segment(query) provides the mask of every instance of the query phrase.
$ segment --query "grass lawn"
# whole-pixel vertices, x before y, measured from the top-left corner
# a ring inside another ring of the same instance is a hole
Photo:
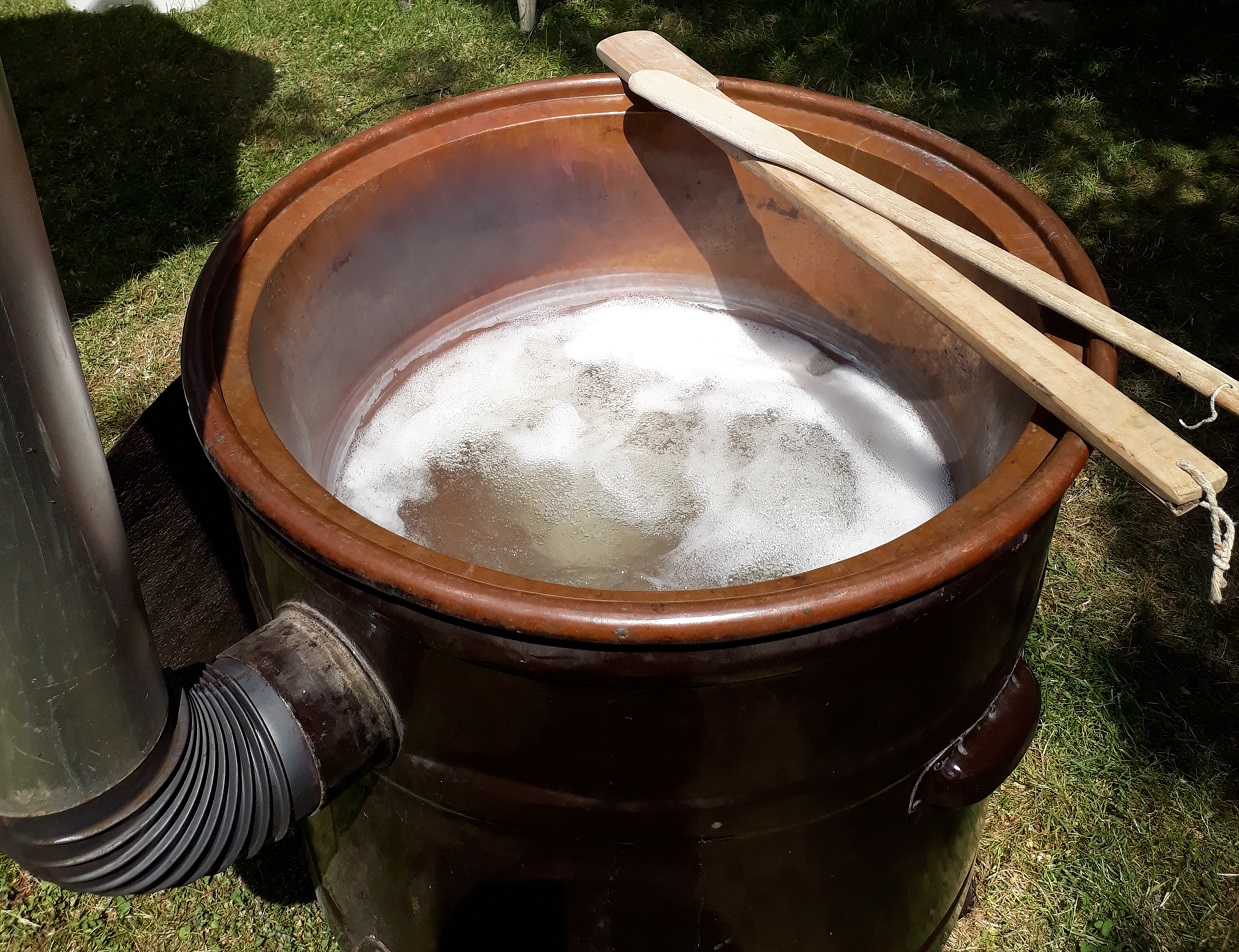
[[[72,14],[52,0],[0,0],[0,47],[105,440],[111,441],[176,374],[180,320],[196,274],[227,222],[280,176],[325,147],[418,103],[504,83],[600,69],[591,50],[600,37],[627,28],[656,28],[717,73],[759,77],[852,96],[932,125],[1006,165],[1061,213],[1092,254],[1117,306],[1230,371],[1239,371],[1239,21],[1235,2],[1081,1],[1076,9],[1042,0],[739,0],[734,3],[567,0],[550,8],[527,45],[514,27],[515,5],[481,0],[416,0],[404,11],[392,0],[215,0],[196,13],[164,18],[133,8],[92,16]],[[1198,511],[1176,521],[1105,461],[1092,462],[1064,506],[1028,654],[1044,689],[1043,726],[1027,759],[992,801],[992,818],[981,855],[975,906],[955,934],[954,950],[1239,950],[1239,639],[1233,602],[1216,611],[1205,603],[1207,519]],[[150,897],[110,900],[73,895],[35,881],[0,857],[0,949],[335,949],[312,900],[296,844],[278,844],[252,863],[184,889]],[[1204,401],[1128,361],[1123,388],[1166,421],[1201,416]],[[1233,472],[1239,426],[1225,419],[1193,436],[1198,445]]]

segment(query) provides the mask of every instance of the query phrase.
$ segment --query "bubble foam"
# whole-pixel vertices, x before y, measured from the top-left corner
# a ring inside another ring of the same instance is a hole
[[[876,380],[796,335],[713,308],[664,298],[632,296],[575,309],[542,308],[480,330],[418,364],[383,391],[352,439],[334,485],[336,497],[370,520],[425,546],[469,562],[544,581],[609,589],[693,589],[768,580],[829,564],[882,544],[923,523],[954,501],[944,453],[912,406]]]

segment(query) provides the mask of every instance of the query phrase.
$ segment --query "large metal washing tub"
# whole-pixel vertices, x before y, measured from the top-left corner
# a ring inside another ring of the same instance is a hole
[[[910,952],[943,942],[966,889],[986,797],[1024,754],[1039,708],[1037,685],[1019,659],[1038,593],[1059,500],[1088,455],[1085,445],[1035,408],[913,303],[674,118],[629,101],[617,78],[600,76],[523,84],[454,99],[393,119],[318,156],[269,190],[221,242],[193,294],[182,366],[193,419],[205,449],[234,496],[254,599],[264,615],[289,599],[306,601],[342,626],[389,691],[402,723],[400,754],[307,823],[322,903],[348,949],[453,950]],[[862,357],[927,414],[951,445],[960,500],[916,531],[847,561],[768,583],[708,591],[656,593],[590,591],[534,582],[460,562],[388,533],[341,505],[320,483],[337,447],[341,417],[398,351],[485,303],[550,284],[612,280],[655,286],[680,281],[767,305],[774,318]],[[926,128],[848,101],[766,83],[726,80],[723,89],[748,107],[798,132],[815,146],[1101,298],[1099,280],[1080,247],[1046,206],[989,161]],[[1113,381],[1114,352],[981,278],[993,293]]]

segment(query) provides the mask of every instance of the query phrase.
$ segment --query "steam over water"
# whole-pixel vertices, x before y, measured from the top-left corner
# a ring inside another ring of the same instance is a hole
[[[371,520],[426,546],[473,563],[544,581],[610,589],[686,589],[742,584],[810,570],[880,545],[929,519],[953,501],[953,490],[941,449],[910,405],[876,380],[797,336],[711,308],[661,298],[627,297],[575,310],[546,307],[464,338],[390,386],[353,437],[333,490],[342,501]]]

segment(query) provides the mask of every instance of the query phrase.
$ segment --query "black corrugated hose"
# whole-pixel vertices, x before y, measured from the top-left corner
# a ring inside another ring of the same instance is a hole
[[[284,836],[295,821],[317,810],[344,782],[393,753],[395,734],[389,706],[373,679],[324,618],[301,607],[293,607],[210,664],[168,676],[170,717],[163,733],[140,767],[105,794],[72,809],[42,817],[0,818],[0,849],[36,876],[75,891],[102,895],[141,894],[181,885],[222,870]],[[320,717],[326,710],[345,711],[351,722],[333,730]]]

